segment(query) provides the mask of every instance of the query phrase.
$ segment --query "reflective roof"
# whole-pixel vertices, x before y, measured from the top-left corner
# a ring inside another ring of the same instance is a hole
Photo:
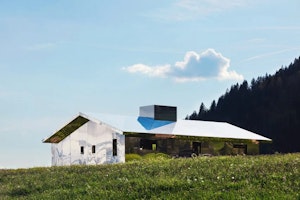
[[[59,130],[57,131],[52,135],[43,141],[43,142],[48,143],[58,143],[61,141],[73,132],[83,125],[90,120],[87,120],[89,119],[83,117],[79,115],[77,117],[63,127]]]
[[[189,136],[204,137],[224,138],[239,139],[254,140],[267,141],[271,141],[271,139],[265,137],[230,124],[225,122],[200,121],[198,120],[177,120],[176,122],[168,123],[162,126],[148,130],[138,121],[138,117],[128,116],[124,116],[101,114],[96,114],[90,113],[87,115],[81,114],[85,117],[93,119],[97,119],[123,132],[134,133],[164,134],[171,135]]]
[[[242,139],[248,140],[271,141],[271,139],[265,137],[230,124],[225,122],[200,121],[196,120],[177,120],[176,122],[168,121],[161,121],[145,119],[140,119],[140,117],[103,114],[90,113],[86,114],[82,113],[78,113],[80,114],[72,121],[67,124],[62,128],[43,141],[50,143],[58,143],[88,121],[93,121],[97,123],[103,123],[108,125],[124,134],[129,133],[135,133],[158,134],[166,135],[187,136],[203,137],[214,138],[219,138]]]

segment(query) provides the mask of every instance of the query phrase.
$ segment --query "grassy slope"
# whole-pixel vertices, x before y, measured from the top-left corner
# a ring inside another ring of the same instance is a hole
[[[260,156],[215,157],[202,157],[194,159],[163,159],[134,162],[122,164],[95,166],[54,167],[48,168],[40,168],[9,170],[0,170],[0,199],[9,199],[13,198],[24,199],[300,199],[300,154],[288,154],[284,155]]]

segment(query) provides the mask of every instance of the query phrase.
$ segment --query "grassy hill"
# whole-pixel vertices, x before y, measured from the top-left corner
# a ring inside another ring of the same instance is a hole
[[[276,155],[261,156],[211,157],[204,157],[185,159],[172,159],[160,158],[135,161],[122,164],[91,166],[53,167],[10,170],[0,170],[0,199],[300,199],[300,153],[296,154]]]

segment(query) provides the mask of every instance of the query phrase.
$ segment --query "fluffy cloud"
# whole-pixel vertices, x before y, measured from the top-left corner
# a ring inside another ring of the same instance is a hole
[[[169,65],[153,66],[153,67],[142,64],[135,64],[129,67],[125,68],[122,69],[126,70],[131,73],[139,73],[149,75],[149,76],[164,77],[170,72],[171,66]]]
[[[198,81],[210,79],[226,80],[230,79],[235,80],[242,80],[243,76],[239,74],[234,71],[229,71],[230,64],[230,60],[214,50],[215,49],[209,49],[199,54],[193,51],[187,52],[184,57],[183,61],[179,61],[172,65],[167,64],[165,65],[154,66],[150,66],[143,64],[136,64],[128,67],[122,68],[131,73],[138,73],[154,77],[169,77],[174,79],[178,82],[194,81]]]

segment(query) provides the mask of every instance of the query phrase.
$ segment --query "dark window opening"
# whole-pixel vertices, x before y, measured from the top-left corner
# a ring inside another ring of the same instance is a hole
[[[113,156],[117,156],[117,139],[113,139]]]
[[[92,147],[92,153],[95,153],[96,150],[96,146],[94,144]]]
[[[142,139],[140,141],[140,148],[142,149],[151,150],[155,151],[157,147],[157,142],[156,140]]]
[[[193,153],[194,153],[198,155],[201,154],[201,142],[194,142],[192,143]]]
[[[84,154],[84,146],[81,146],[80,149],[81,154]]]
[[[236,148],[238,150],[238,154],[247,154],[247,145],[245,144],[233,144],[233,148]]]

